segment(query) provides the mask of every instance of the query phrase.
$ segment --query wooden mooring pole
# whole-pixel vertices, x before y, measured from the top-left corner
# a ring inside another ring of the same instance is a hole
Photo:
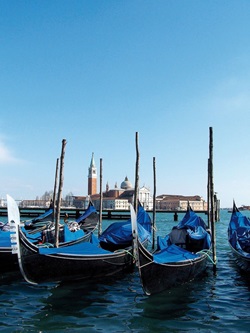
[[[211,210],[210,214],[211,224],[212,240],[213,260],[213,269],[215,272],[216,268],[217,261],[216,252],[216,239],[215,222],[214,203],[214,191],[213,172],[213,130],[211,126],[209,129],[210,136],[209,145],[209,162],[210,160],[209,166],[209,170],[210,198],[210,204]]]
[[[138,136],[138,132],[136,132],[136,136],[135,140],[136,146],[136,159],[135,176],[135,181],[134,198],[134,209],[137,216],[138,197],[139,178],[139,160],[140,156],[139,151]]]
[[[155,237],[156,219],[156,172],[155,161],[155,157],[153,157],[153,182],[154,186],[153,199],[153,213],[152,230],[153,228],[152,233],[153,237],[152,238],[152,249],[156,248],[155,247]]]
[[[101,235],[102,231],[102,217],[103,201],[102,184],[102,158],[100,158],[100,201],[99,216],[98,233],[98,238]]]
[[[66,139],[63,139],[62,142],[62,146],[60,162],[60,167],[59,186],[58,192],[57,207],[56,221],[55,230],[55,243],[54,245],[57,249],[59,245],[59,236],[60,218],[60,210],[61,204],[62,192],[64,176],[63,171],[64,173],[64,159],[66,143]]]
[[[58,178],[58,174],[59,162],[59,158],[57,158],[56,164],[55,179],[54,183],[53,200],[53,222],[55,222],[56,216],[56,211],[58,204],[57,206],[56,199],[56,194]]]

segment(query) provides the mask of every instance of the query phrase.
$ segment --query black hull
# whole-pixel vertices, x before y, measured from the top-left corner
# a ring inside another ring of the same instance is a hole
[[[128,248],[132,246],[132,242],[130,242],[122,244],[116,244],[104,242],[101,241],[100,244],[100,246],[104,249],[112,252],[122,249]]]
[[[20,248],[23,274],[26,280],[32,283],[53,282],[57,282],[77,280],[77,279],[86,280],[102,278],[113,275],[122,271],[126,271],[132,268],[133,264],[132,255],[126,251],[122,251],[114,253],[98,255],[76,255],[58,254],[42,255],[38,253],[38,249],[34,246],[20,233]]]
[[[19,270],[19,266],[17,256],[16,254],[12,254],[12,248],[10,247],[0,247],[0,264],[1,262],[0,268],[0,272],[4,272],[8,271]],[[70,245],[89,241],[91,237],[91,233],[87,234],[77,240],[65,243],[59,243],[59,247],[65,247]],[[36,245],[33,245],[33,248],[36,249]]]
[[[0,248],[0,264],[1,262],[0,268],[0,272],[3,272],[15,270],[19,270],[19,268],[17,260],[17,256],[12,254],[12,249],[10,248],[2,247],[4,248]]]
[[[196,277],[200,275],[205,271],[207,263],[207,256],[203,255],[196,259],[179,262],[174,262],[170,264],[158,264],[153,262],[153,258],[152,254],[139,243],[139,269],[140,277],[143,289],[145,294],[149,295],[158,293],[171,288],[178,285],[188,282],[192,280]]]
[[[235,259],[235,261],[237,265],[240,269],[241,270],[245,272],[250,273],[250,258],[245,256],[241,254],[232,247],[230,243],[229,243],[232,252]]]

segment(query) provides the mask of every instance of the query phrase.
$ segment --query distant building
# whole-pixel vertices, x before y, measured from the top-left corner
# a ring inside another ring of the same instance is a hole
[[[134,189],[132,185],[127,176],[118,188],[117,183],[113,189],[109,189],[109,184],[106,185],[106,192],[103,193],[103,209],[122,210],[129,210],[129,204],[133,204],[134,198]],[[139,191],[139,198],[140,202],[144,207],[145,209],[149,210],[153,210],[153,199],[150,194],[150,190],[143,186]],[[100,205],[100,199],[99,195],[94,195],[96,196],[91,196],[91,199],[96,208],[99,209]]]
[[[134,188],[129,180],[127,176],[118,188],[117,182],[112,190],[107,182],[106,189],[102,196],[102,207],[105,211],[106,209],[117,210],[129,210],[129,204],[134,204]],[[193,196],[173,195],[163,194],[156,197],[156,210],[170,210],[177,211],[175,210],[186,211],[188,202],[194,211],[202,211],[207,210],[207,204],[203,198],[197,195]],[[97,210],[100,210],[100,195],[97,191],[97,170],[94,159],[94,154],[93,152],[88,172],[88,196],[74,196],[73,204],[76,208],[87,209],[90,198]],[[144,186],[139,189],[138,199],[146,210],[153,210],[153,198],[150,193],[150,189]]]
[[[139,189],[139,200],[140,202],[146,210],[152,210],[153,208],[153,197],[151,196],[149,188],[148,188],[144,186],[143,187]]]
[[[129,210],[130,208],[129,204],[133,204],[134,198],[134,189],[132,185],[127,176],[126,176],[119,188],[116,183],[113,189],[110,189],[108,182],[106,185],[106,190],[103,194],[102,201],[102,209],[121,210]],[[97,210],[101,209],[100,208],[100,194],[94,193],[85,196],[74,196],[73,204],[76,208],[81,209],[85,209],[88,205],[90,198]],[[150,194],[150,190],[144,186],[139,190],[139,199],[144,208],[148,210],[153,210],[153,199]],[[94,165],[93,154],[89,170],[89,184],[91,184],[88,189],[93,188],[92,183],[94,177],[92,177],[93,173],[92,172],[95,167]],[[89,191],[90,193],[95,191]]]
[[[26,207],[24,208],[28,207],[33,208],[31,207],[45,208],[49,208],[50,204],[50,200],[23,200],[19,203],[19,207]]]
[[[83,210],[87,209],[89,203],[90,197],[88,196],[73,196],[73,206],[77,208],[78,209],[83,209]]]
[[[156,197],[156,210],[172,210],[174,211],[179,210],[184,211],[187,209],[188,203],[193,210],[198,211],[202,211],[207,210],[207,204],[204,199],[200,196],[196,195],[194,196],[172,195],[168,195],[164,194]]]

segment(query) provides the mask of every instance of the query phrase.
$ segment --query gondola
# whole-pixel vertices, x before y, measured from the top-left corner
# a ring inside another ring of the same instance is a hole
[[[241,213],[233,201],[233,208],[228,228],[228,242],[236,262],[239,268],[243,271],[250,273],[250,220],[246,216]]]
[[[85,280],[102,278],[115,275],[115,274],[132,269],[134,261],[132,253],[132,245],[128,248],[112,252],[101,248],[98,239],[93,234],[90,242],[82,242],[77,244],[69,245],[63,248],[36,246],[28,240],[20,226],[20,219],[18,207],[13,199],[7,195],[8,215],[13,233],[12,239],[13,247],[13,252],[17,254],[20,270],[25,280],[30,283],[34,284],[48,282],[55,282],[70,281],[78,279]]]
[[[22,226],[22,232],[28,241],[32,243],[35,248],[38,245],[48,246],[52,243],[54,243],[55,237],[55,226],[53,222],[53,209],[49,208],[46,212],[31,220],[21,222]],[[84,214],[86,218],[82,218],[78,230],[75,229],[72,231],[69,224],[61,225],[59,231],[59,247],[70,245],[75,242],[84,242],[89,241],[93,232],[97,226],[98,220],[94,211],[93,205],[89,205],[89,206]],[[12,249],[10,236],[11,234],[9,221],[1,226],[0,227],[0,263],[1,261],[0,270],[1,272],[19,269],[17,257],[12,255]],[[90,224],[87,219],[89,216],[96,216],[92,219],[92,223]],[[85,222],[87,220],[87,226],[85,228]]]
[[[142,287],[146,295],[156,294],[165,290],[181,284],[190,281],[204,272],[206,268],[208,255],[211,247],[211,237],[204,221],[189,207],[184,217],[177,226],[173,227],[170,233],[164,238],[157,237],[157,249],[152,253],[146,249],[140,241],[137,235],[137,229],[136,216],[131,206],[132,223],[134,242],[134,253],[139,271]]]

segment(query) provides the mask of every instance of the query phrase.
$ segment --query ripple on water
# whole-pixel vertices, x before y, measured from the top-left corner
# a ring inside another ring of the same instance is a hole
[[[143,294],[137,270],[118,279],[110,279],[93,283],[83,283],[79,281],[71,284],[50,284],[42,286],[31,286],[15,275],[5,274],[1,276],[0,287],[0,331],[8,333],[19,332],[46,333],[50,332],[57,333],[65,332],[76,333],[80,332],[99,333],[127,332],[140,333],[171,332],[175,333],[188,332],[225,332],[229,333],[249,331],[250,319],[249,315],[250,287],[249,279],[238,271],[227,244],[227,227],[230,215],[224,212],[221,216],[221,221],[216,224],[218,262],[216,274],[214,274],[210,263],[204,276],[189,283],[159,294],[148,297]],[[158,235],[165,235],[175,223],[172,214],[160,214],[157,225]]]

